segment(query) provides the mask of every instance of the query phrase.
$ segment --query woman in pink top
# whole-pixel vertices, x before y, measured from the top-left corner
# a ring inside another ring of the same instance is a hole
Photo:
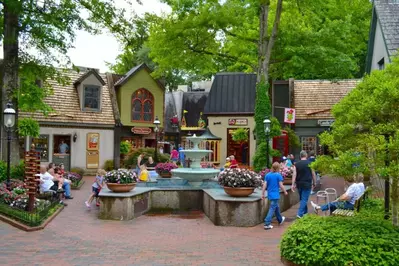
[[[170,156],[170,160],[174,162],[177,162],[179,157],[179,152],[175,149],[173,149]]]

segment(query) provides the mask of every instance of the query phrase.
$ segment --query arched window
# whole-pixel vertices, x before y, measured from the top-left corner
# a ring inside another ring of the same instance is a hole
[[[137,122],[152,122],[154,119],[154,99],[152,94],[147,90],[142,88],[134,92],[132,96],[132,121]]]

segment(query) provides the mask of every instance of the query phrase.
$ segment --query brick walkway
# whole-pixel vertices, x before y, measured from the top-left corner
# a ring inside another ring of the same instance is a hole
[[[92,178],[86,178],[86,182],[80,191],[74,191],[75,199],[68,201],[69,205],[42,231],[26,233],[0,221],[0,261],[2,265],[24,265],[28,264],[43,265],[55,264],[60,265],[282,265],[280,261],[279,243],[282,234],[296,216],[297,205],[284,213],[288,222],[269,231],[264,231],[262,225],[250,228],[218,227],[213,225],[209,219],[200,212],[183,215],[149,215],[140,217],[132,221],[105,221],[97,219],[97,210],[95,206],[89,211],[84,206],[84,202],[90,190]]]

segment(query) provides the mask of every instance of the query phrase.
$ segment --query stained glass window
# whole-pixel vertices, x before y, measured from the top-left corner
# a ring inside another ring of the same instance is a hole
[[[140,89],[136,91],[135,91],[132,96],[132,121],[145,122],[152,122],[154,118],[154,110],[153,106],[154,100],[153,96],[148,90],[144,89]]]

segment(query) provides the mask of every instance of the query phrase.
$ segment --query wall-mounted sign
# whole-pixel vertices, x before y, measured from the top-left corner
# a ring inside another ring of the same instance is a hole
[[[221,122],[213,122],[214,125],[221,125]]]
[[[99,133],[87,133],[87,150],[92,151],[100,150],[99,149]]]
[[[86,156],[86,168],[89,169],[95,169],[99,168],[99,152],[97,151],[87,151]]]
[[[284,123],[292,124],[296,124],[295,123],[296,114],[295,109],[289,108],[285,108],[284,115]]]
[[[322,127],[330,127],[334,122],[334,120],[318,120],[318,125]]]
[[[248,124],[248,119],[229,119],[228,122],[229,125],[232,126],[247,126]]]
[[[150,134],[152,131],[152,129],[147,127],[134,127],[131,129],[132,133],[136,134],[145,135]]]

